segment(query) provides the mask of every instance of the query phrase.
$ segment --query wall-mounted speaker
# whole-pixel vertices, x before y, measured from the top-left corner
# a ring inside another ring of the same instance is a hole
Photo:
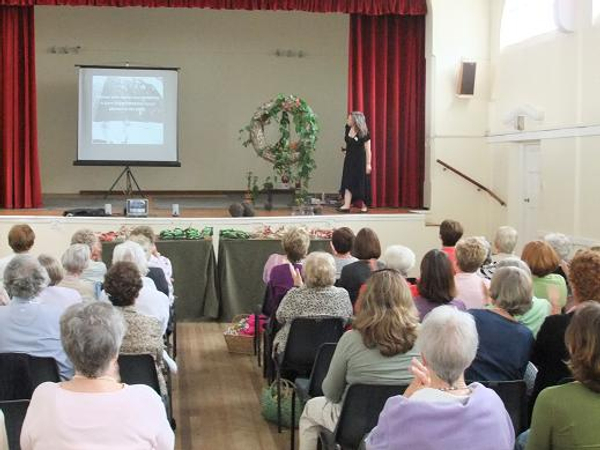
[[[462,96],[473,96],[474,92],[476,73],[476,62],[471,62],[463,61],[461,64],[458,78],[457,95]]]

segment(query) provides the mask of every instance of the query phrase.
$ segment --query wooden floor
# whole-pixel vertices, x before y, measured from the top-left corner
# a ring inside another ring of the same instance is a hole
[[[178,348],[177,361],[180,373],[174,378],[174,413],[177,421],[176,450],[279,450],[289,448],[289,430],[278,435],[276,426],[267,423],[260,415],[260,394],[265,385],[255,357],[250,356],[229,354],[222,333],[227,324],[207,323],[179,323],[178,328]]]

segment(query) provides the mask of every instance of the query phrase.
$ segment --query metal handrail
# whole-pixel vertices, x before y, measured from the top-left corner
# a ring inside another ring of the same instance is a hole
[[[491,190],[475,180],[457,169],[451,166],[445,162],[439,159],[436,159],[436,162],[440,164],[445,170],[449,170],[453,172],[469,182],[477,187],[478,189],[483,191],[487,193],[493,198],[497,201],[503,206],[506,206],[506,202],[503,200],[495,193]]]

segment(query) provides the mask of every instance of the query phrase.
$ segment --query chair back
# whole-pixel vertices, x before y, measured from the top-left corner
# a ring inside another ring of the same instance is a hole
[[[405,385],[375,385],[355,384],[348,387],[335,433],[335,442],[344,450],[355,450],[359,448],[364,437],[367,434],[376,426],[381,412],[387,400],[391,397],[403,394],[407,386]]]
[[[322,384],[329,370],[330,364],[336,349],[338,343],[325,343],[320,346],[317,352],[316,358],[310,376],[310,380],[308,390],[308,394],[311,398],[313,397],[324,396],[322,389]]]
[[[4,416],[6,431],[8,440],[9,450],[20,450],[20,436],[22,427],[29,404],[29,400],[26,399],[22,400],[0,401],[0,408]]]
[[[282,367],[296,371],[299,374],[309,374],[313,366],[319,347],[325,343],[337,343],[344,332],[344,320],[337,317],[327,317],[305,317],[297,318],[292,321],[285,349]]]
[[[495,391],[503,402],[513,424],[514,430],[517,436],[528,428],[528,407],[527,386],[524,380],[515,380],[513,381],[493,381],[479,382],[483,385]]]
[[[118,358],[118,362],[121,380],[124,383],[132,385],[137,384],[144,384],[154,389],[158,395],[161,395],[159,382],[154,359],[152,355],[148,354],[120,354]]]
[[[0,400],[9,400],[30,399],[36,387],[43,382],[59,382],[60,380],[55,359],[48,357],[36,357],[22,353],[0,353]]]

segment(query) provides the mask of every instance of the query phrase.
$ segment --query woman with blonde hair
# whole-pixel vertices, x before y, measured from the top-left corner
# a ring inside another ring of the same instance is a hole
[[[344,334],[337,345],[328,373],[322,386],[325,397],[316,397],[308,401],[300,419],[300,450],[316,450],[320,426],[333,431],[339,418],[346,389],[350,384],[386,384],[391,385],[407,383],[413,378],[409,370],[412,358],[419,355],[413,349],[419,325],[418,314],[414,306],[409,287],[400,273],[396,270],[384,269],[373,273],[368,282],[361,308],[353,323],[353,329]]]
[[[345,132],[345,139],[346,147],[341,149],[345,154],[342,179],[341,183],[340,192],[343,195],[344,201],[343,205],[339,208],[339,212],[349,212],[353,204],[359,208],[362,213],[367,213],[368,188],[369,176],[372,170],[371,163],[371,138],[366,123],[365,115],[361,112],[355,111],[348,114]]]

